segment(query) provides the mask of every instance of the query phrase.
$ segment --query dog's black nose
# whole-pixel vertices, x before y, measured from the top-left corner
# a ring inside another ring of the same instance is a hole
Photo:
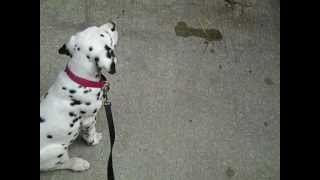
[[[116,69],[115,64],[113,61],[111,64],[109,73],[111,74],[115,74],[116,73]]]

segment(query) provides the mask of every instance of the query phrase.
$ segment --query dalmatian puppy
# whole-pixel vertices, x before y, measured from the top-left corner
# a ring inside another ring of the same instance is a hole
[[[75,171],[83,171],[88,169],[90,165],[88,161],[78,157],[69,157],[68,152],[69,145],[80,135],[85,142],[89,145],[97,145],[102,138],[102,134],[96,131],[95,125],[97,112],[102,105],[103,96],[102,87],[105,79],[101,72],[103,69],[113,75],[116,71],[117,58],[113,52],[118,41],[118,34],[115,23],[110,22],[98,27],[94,26],[88,28],[81,32],[77,33],[70,38],[69,42],[65,44],[59,49],[59,53],[69,56],[71,59],[67,64],[66,69],[60,73],[54,83],[40,100],[40,171],[44,171],[62,169],[67,169]]]

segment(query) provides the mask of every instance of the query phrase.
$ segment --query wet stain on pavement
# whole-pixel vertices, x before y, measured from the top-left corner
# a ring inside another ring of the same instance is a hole
[[[177,24],[175,27],[175,32],[177,36],[186,37],[190,37],[192,36],[202,38],[209,42],[214,41],[219,41],[223,39],[222,35],[220,31],[216,29],[204,29],[189,27],[185,22],[181,21],[177,23]]]
[[[264,80],[265,84],[270,85],[274,85],[274,83],[272,79],[268,77],[267,76]]]
[[[230,167],[228,167],[228,168],[225,173],[226,173],[226,175],[230,178],[234,176],[235,175],[235,171]]]

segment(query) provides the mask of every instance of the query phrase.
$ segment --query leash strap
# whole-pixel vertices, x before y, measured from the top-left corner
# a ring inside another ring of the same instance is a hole
[[[115,140],[115,129],[113,119],[111,106],[111,102],[109,101],[108,100],[107,96],[107,92],[109,89],[109,87],[108,87],[103,90],[103,91],[105,98],[104,106],[106,114],[108,124],[110,139],[110,152],[108,161],[107,172],[108,180],[114,180],[114,172],[113,168],[112,153],[113,147]]]

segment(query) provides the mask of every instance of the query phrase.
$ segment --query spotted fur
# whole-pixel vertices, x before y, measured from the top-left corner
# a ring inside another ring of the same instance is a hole
[[[88,145],[94,145],[98,144],[102,137],[101,133],[97,132],[95,127],[96,121],[96,115],[102,104],[102,93],[100,88],[95,88],[85,87],[74,82],[68,77],[64,71],[61,71],[54,83],[40,100],[40,170],[43,171],[61,169],[70,169],[76,171],[82,171],[88,169],[90,165],[86,160],[76,157],[70,158],[68,154],[68,146],[74,142],[79,135]],[[94,81],[98,81],[101,77],[101,70],[104,69],[111,74],[116,73],[115,65],[117,61],[114,50],[118,40],[118,34],[113,23],[108,23],[98,27],[90,27],[81,32],[77,33],[70,38],[69,42],[63,45],[58,52],[61,54],[69,56],[71,59],[68,63],[68,67],[77,75],[86,79]]]

